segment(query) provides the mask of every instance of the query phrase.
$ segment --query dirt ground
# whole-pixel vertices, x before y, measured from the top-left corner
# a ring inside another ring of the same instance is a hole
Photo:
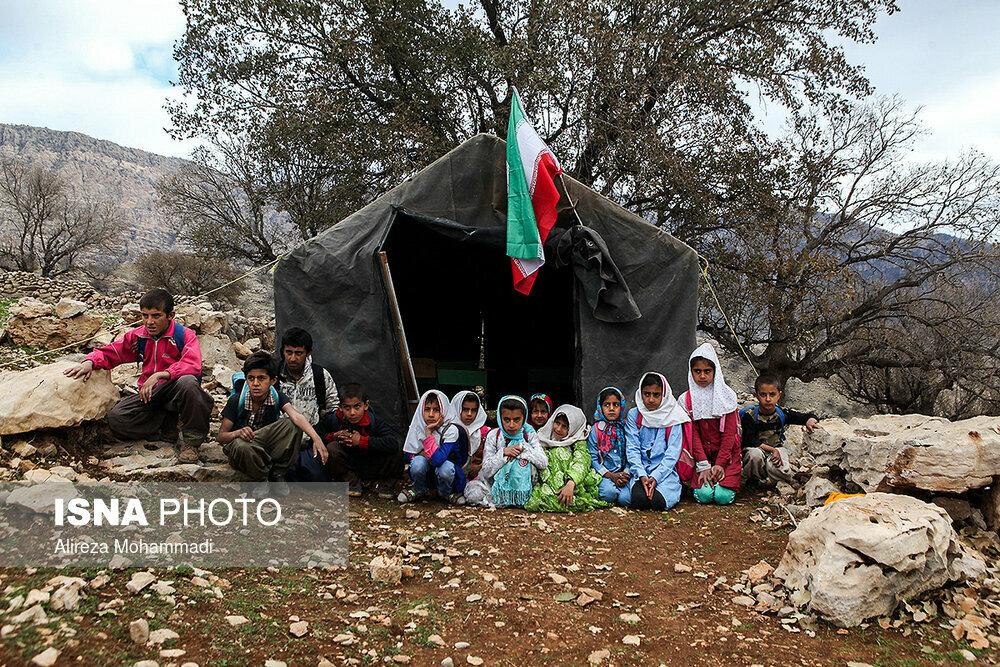
[[[970,651],[967,642],[955,642],[942,622],[884,630],[876,624],[846,631],[822,623],[808,631],[732,603],[735,593],[728,589],[748,567],[763,559],[776,566],[791,526],[757,494],[743,494],[732,507],[700,506],[688,499],[667,513],[602,510],[573,516],[449,507],[433,501],[407,506],[367,496],[351,503],[351,547],[349,567],[335,570],[216,570],[208,574],[185,568],[153,572],[177,591],[164,596],[147,588],[135,595],[124,589],[133,571],[106,571],[111,580],[88,594],[75,611],[49,614],[49,623],[5,628],[0,645],[0,665],[23,665],[49,645],[61,651],[56,665],[131,665],[140,660],[157,660],[160,665],[263,665],[266,660],[280,660],[290,665],[394,664],[437,665],[450,656],[455,665],[847,665],[852,662],[879,665],[967,664],[968,658],[995,665],[996,650]],[[104,571],[0,570],[0,623],[7,623],[9,602],[59,573],[92,580]],[[405,544],[414,574],[397,585],[377,584],[369,576],[370,559]],[[151,630],[168,628],[180,635],[156,648],[132,643],[129,622],[146,617]],[[289,624],[300,619],[309,623],[305,636],[293,637]],[[580,588],[596,590],[596,601],[578,605]],[[233,627],[225,616],[244,616],[248,621]],[[407,509],[417,509],[419,516],[406,518]]]

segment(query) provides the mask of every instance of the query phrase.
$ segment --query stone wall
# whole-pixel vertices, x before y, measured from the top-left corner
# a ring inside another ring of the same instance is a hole
[[[105,295],[100,293],[87,283],[78,280],[46,278],[30,272],[12,271],[0,272],[0,299],[17,299],[28,296],[53,304],[63,298],[67,298],[85,302],[92,308],[116,310],[129,303],[138,301],[141,295],[138,291],[128,292],[117,295]]]

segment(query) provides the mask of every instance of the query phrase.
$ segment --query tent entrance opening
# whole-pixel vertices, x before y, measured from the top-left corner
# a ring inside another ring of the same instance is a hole
[[[464,239],[461,234],[443,233],[438,226],[398,211],[381,250],[386,252],[409,350],[420,389],[439,388],[449,395],[458,390],[483,385],[490,410],[506,393],[527,396],[538,391],[550,394],[557,403],[575,400],[576,332],[574,321],[574,276],[569,268],[556,269],[549,263],[543,267],[529,297],[513,290],[509,257],[505,257],[503,229],[488,229]]]

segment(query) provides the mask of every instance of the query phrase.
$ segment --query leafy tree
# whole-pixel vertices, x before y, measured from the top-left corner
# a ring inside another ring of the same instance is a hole
[[[111,248],[122,232],[120,217],[116,208],[106,201],[70,200],[64,179],[55,171],[29,166],[15,159],[2,159],[0,163],[0,263],[10,268],[31,272],[38,271],[43,276],[57,276],[74,268],[83,256]]]
[[[743,90],[756,90],[761,97],[796,109],[803,99],[818,102],[869,92],[867,82],[832,40],[874,41],[872,25],[880,13],[896,11],[894,0],[652,0],[639,2],[620,0],[485,0],[451,9],[438,0],[298,0],[185,0],[186,32],[174,50],[187,98],[170,106],[176,136],[242,136],[260,160],[255,180],[300,230],[317,230],[337,220],[478,131],[505,135],[512,86],[518,85],[545,138],[571,175],[654,221],[684,220],[695,235],[699,224],[717,219],[718,197],[742,181],[759,140]]]
[[[996,308],[986,309],[993,297],[982,289],[993,281],[1000,253],[994,241],[1000,218],[1000,166],[974,152],[952,161],[927,164],[908,164],[904,158],[922,132],[915,113],[907,112],[896,98],[797,115],[767,171],[775,186],[735,207],[724,228],[699,240],[699,250],[713,260],[714,285],[738,335],[733,336],[717,307],[702,308],[703,327],[734,352],[742,342],[756,366],[786,377],[812,378],[839,375],[857,395],[885,408],[932,411],[937,394],[957,383],[977,384],[969,365],[994,369],[997,358]]]

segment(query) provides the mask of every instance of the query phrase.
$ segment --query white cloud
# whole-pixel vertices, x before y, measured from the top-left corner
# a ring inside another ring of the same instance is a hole
[[[27,2],[0,2],[0,122],[33,125],[80,132],[124,145],[169,155],[187,155],[196,143],[172,141],[163,129],[171,123],[163,108],[166,98],[179,93],[167,81],[177,77],[171,54],[174,41],[184,33],[184,17],[177,0],[34,0]]]

